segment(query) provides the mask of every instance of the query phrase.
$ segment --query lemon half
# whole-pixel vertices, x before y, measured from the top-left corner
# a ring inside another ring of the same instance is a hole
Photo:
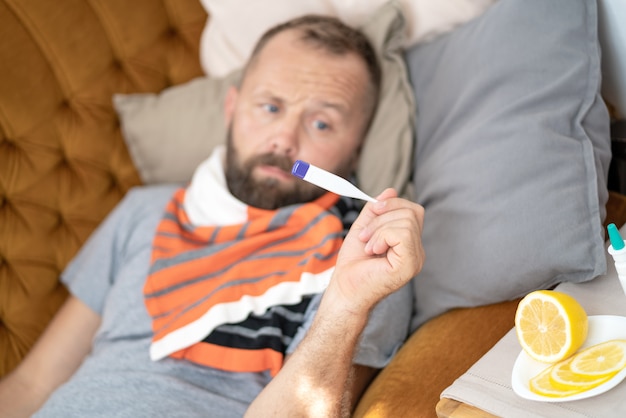
[[[521,300],[517,308],[515,318],[515,326],[518,339],[524,351],[535,360],[546,363],[554,363],[569,357],[581,347],[587,337],[588,329],[588,319],[585,311],[575,298],[562,292],[547,290],[538,290],[530,293]]]

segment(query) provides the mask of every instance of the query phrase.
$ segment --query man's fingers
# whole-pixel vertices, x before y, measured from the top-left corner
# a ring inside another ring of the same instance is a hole
[[[366,255],[384,257],[386,260],[388,272],[406,277],[413,276],[420,271],[424,260],[424,252],[421,241],[421,235],[423,223],[424,209],[419,205],[404,199],[396,198],[394,194],[389,194],[387,199],[371,206],[371,210],[377,215],[370,218],[367,223],[360,232],[359,237],[365,244],[364,248]]]
[[[394,217],[384,222],[375,222],[379,225],[371,227],[371,234],[369,226],[367,229],[369,237],[368,237],[365,248],[370,253],[379,255],[383,254],[390,248],[401,244],[404,242],[413,241],[417,236],[417,222],[407,217],[403,217],[399,214],[395,214]]]
[[[376,197],[377,202],[368,202],[363,209],[353,224],[351,229],[356,232],[358,232],[358,237],[362,242],[366,242],[369,238],[371,232],[364,231],[371,222],[373,220],[377,217],[379,212],[384,211],[384,207],[387,205],[386,200],[397,197],[397,192],[391,188],[386,189]]]
[[[387,188],[376,197],[376,198],[380,203],[380,201],[384,201],[390,198],[397,197],[398,195],[397,191],[396,191],[392,188]]]
[[[421,236],[424,214],[424,209],[418,204],[397,198],[392,198],[385,201],[383,205],[374,204],[371,208],[375,215],[364,221],[359,232],[359,239],[363,242],[368,242],[377,230],[385,226],[394,227],[394,222],[415,222],[415,223],[401,225],[401,227],[416,229],[418,236]]]

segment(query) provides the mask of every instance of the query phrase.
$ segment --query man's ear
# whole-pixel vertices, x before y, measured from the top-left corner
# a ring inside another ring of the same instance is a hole
[[[224,118],[225,126],[229,126],[232,120],[235,109],[238,96],[238,89],[234,86],[230,86],[225,96],[224,103]]]

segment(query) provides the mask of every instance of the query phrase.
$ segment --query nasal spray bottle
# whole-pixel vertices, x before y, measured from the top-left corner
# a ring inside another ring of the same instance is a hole
[[[609,236],[610,244],[608,251],[611,255],[614,261],[619,280],[623,290],[626,294],[626,246],[622,237],[621,237],[620,233],[615,224],[611,223],[607,228]]]

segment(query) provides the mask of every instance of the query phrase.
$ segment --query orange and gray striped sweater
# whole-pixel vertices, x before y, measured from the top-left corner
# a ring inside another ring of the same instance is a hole
[[[184,359],[210,367],[237,372],[258,372],[268,370],[273,376],[280,369],[287,346],[304,320],[304,313],[313,296],[326,289],[345,233],[345,227],[337,210],[338,206],[351,211],[337,196],[329,193],[311,203],[290,206],[272,211],[247,207],[247,220],[237,224],[209,226],[195,226],[190,220],[184,205],[187,189],[179,189],[168,206],[154,238],[150,273],[144,287],[144,300],[153,322],[154,335],[151,347],[151,359],[157,360],[167,356]]]

